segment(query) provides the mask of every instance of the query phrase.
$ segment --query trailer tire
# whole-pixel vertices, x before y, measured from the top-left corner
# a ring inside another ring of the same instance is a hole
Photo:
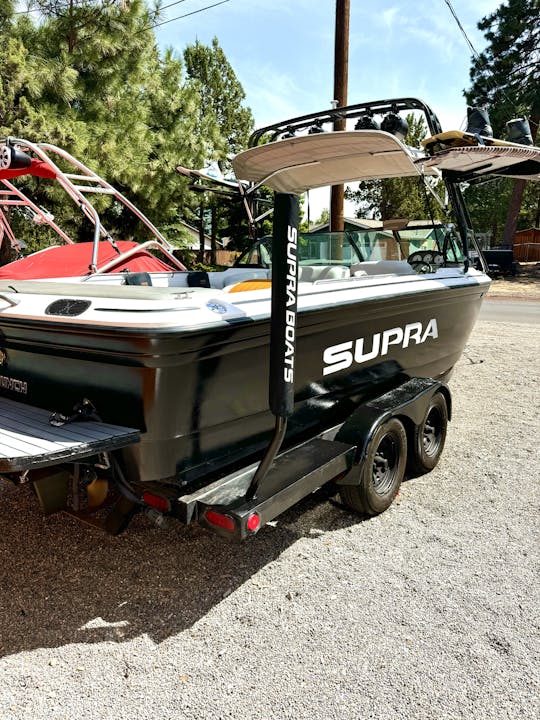
[[[408,470],[411,475],[416,476],[424,474],[432,470],[437,464],[444,448],[447,431],[448,419],[448,408],[446,399],[441,392],[437,392],[432,398],[421,423],[415,427],[410,436]]]
[[[353,485],[344,485],[339,489],[342,502],[355,511],[373,516],[382,512],[388,508],[396,496],[404,476],[407,457],[407,436],[403,424],[395,417],[380,426],[372,436],[367,449],[365,461],[355,467],[360,473],[360,483]]]

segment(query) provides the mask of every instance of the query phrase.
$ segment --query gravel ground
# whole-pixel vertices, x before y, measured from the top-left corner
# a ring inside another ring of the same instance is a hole
[[[531,326],[480,321],[453,380],[454,414],[443,459],[431,474],[406,482],[396,503],[380,517],[363,521],[315,497],[308,498],[247,544],[231,545],[198,529],[175,524],[161,532],[140,518],[121,538],[106,537],[63,516],[43,520],[29,489],[0,484],[0,720],[243,718],[406,719],[423,718],[538,718],[540,714],[539,509],[538,442],[539,429],[538,334]]]
[[[528,263],[518,263],[518,270],[516,276],[513,277],[509,276],[494,278],[492,284],[490,291],[490,298],[499,297],[517,299],[540,300],[540,262],[530,262]]]

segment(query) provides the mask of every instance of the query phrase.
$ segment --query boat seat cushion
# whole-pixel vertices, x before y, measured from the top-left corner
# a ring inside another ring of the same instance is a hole
[[[175,287],[198,286],[192,281],[191,276],[205,276],[204,279],[208,278],[209,286],[214,289],[225,289],[230,286],[249,281],[271,280],[271,270],[263,268],[245,268],[233,267],[223,271],[204,273],[176,273],[169,279],[169,285]],[[336,265],[300,265],[298,269],[298,281],[311,283],[326,280],[336,280],[349,278],[351,274],[348,267]]]
[[[187,273],[187,287],[201,287],[210,288],[210,281],[209,277],[208,272],[204,271],[192,271]]]
[[[270,271],[266,269],[240,268],[231,268],[222,273],[212,273],[211,283],[212,287],[217,287],[225,288],[231,285],[250,280],[268,280]],[[221,278],[216,276],[221,275]],[[221,280],[221,285],[219,284]]]
[[[351,266],[351,275],[358,273],[358,276],[366,275],[386,275],[390,274],[407,275],[414,275],[416,271],[406,261],[388,260],[381,260],[377,261],[365,261]]]
[[[271,289],[271,280],[259,278],[261,279],[250,279],[241,281],[231,285],[227,285],[223,290],[230,293],[258,290]]]
[[[250,268],[241,268],[233,267],[223,271],[204,272],[194,271],[182,273],[176,272],[169,277],[168,282],[168,287],[204,287],[216,289],[222,289],[230,285],[247,280],[262,279],[268,279],[270,276],[270,271],[266,269]]]
[[[229,292],[236,292],[259,289],[271,288],[271,270],[244,270],[242,274],[231,272],[224,280],[223,289]],[[298,269],[298,281],[304,283],[316,283],[322,281],[337,280],[351,277],[349,268],[342,266],[315,266],[301,265]]]
[[[332,265],[312,265],[300,265],[298,269],[298,276],[299,282],[314,282],[324,280],[336,280],[350,277],[350,269],[344,266]]]
[[[134,286],[152,286],[152,280],[150,274],[147,272],[133,272],[131,273],[126,273],[124,281],[125,285]]]

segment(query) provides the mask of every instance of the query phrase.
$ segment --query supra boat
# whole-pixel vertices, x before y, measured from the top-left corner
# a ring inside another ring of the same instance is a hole
[[[0,280],[0,394],[10,402],[55,412],[62,425],[98,416],[102,423],[133,429],[139,440],[116,452],[111,482],[130,503],[146,503],[167,513],[179,497],[196,497],[203,508],[197,517],[226,530],[231,517],[241,517],[243,531],[259,529],[252,510],[261,493],[265,503],[284,497],[283,485],[260,490],[280,451],[297,450],[314,438],[339,439],[340,477],[350,475],[351,432],[367,439],[355,463],[368,456],[380,423],[372,418],[371,430],[360,430],[376,406],[393,427],[375,443],[372,484],[377,490],[368,511],[379,511],[394,497],[396,476],[404,474],[403,444],[408,436],[413,459],[429,447],[430,437],[422,416],[433,418],[432,406],[389,420],[389,407],[406,407],[399,390],[410,386],[417,404],[417,393],[449,399],[445,385],[473,327],[491,279],[483,271],[473,268],[468,260],[473,231],[459,191],[459,173],[453,160],[451,178],[445,181],[449,202],[443,221],[410,222],[401,218],[355,232],[304,234],[298,232],[298,195],[309,188],[356,180],[410,177],[429,187],[429,174],[442,177],[434,156],[411,151],[395,135],[377,129],[301,134],[315,123],[319,129],[334,120],[337,111],[326,111],[265,128],[252,137],[252,146],[233,160],[243,199],[263,184],[276,192],[271,268],[251,262],[219,272],[191,272],[178,267],[140,272],[98,272],[99,247],[111,245],[92,205],[85,213],[94,224],[95,236],[84,275],[28,280],[4,268]],[[355,118],[415,109],[423,111],[433,136],[442,131],[432,111],[418,100],[394,100],[340,108],[340,115]],[[21,153],[48,166],[51,147],[12,140],[4,144],[15,158]],[[40,462],[5,462],[4,472],[39,467]],[[304,492],[319,486],[324,480],[304,471]],[[223,487],[223,481],[229,490],[209,501],[207,488]],[[242,476],[244,487],[231,495],[230,480]],[[450,409],[436,410],[435,417],[445,419]],[[238,511],[240,501],[248,502],[250,512]],[[175,257],[158,237],[168,259]],[[289,505],[301,495],[290,490]],[[71,175],[69,182],[90,184]],[[360,419],[346,424],[361,408]],[[343,493],[354,506],[350,488]],[[383,454],[383,469],[376,465]]]

